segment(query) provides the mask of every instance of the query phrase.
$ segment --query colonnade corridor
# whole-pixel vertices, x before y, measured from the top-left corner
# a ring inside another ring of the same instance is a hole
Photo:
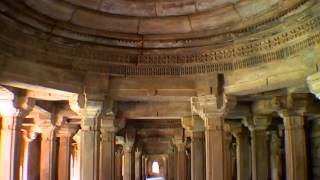
[[[85,121],[82,119],[81,112],[74,109],[71,101],[46,101],[28,97],[23,89],[14,89],[2,86],[0,106],[1,114],[1,179],[6,180],[16,179],[27,180],[55,180],[95,180],[194,180],[285,180],[307,180],[312,176],[317,180],[317,171],[308,171],[308,169],[317,167],[318,159],[313,157],[319,152],[319,145],[317,140],[320,130],[320,101],[309,93],[298,93],[287,95],[275,95],[271,97],[261,93],[259,100],[255,97],[238,98],[235,106],[235,99],[224,100],[226,104],[212,112],[203,114],[203,108],[210,109],[216,108],[215,99],[211,97],[192,98],[191,103],[193,111],[193,116],[187,116],[180,119],[118,119],[115,112],[111,110],[117,106],[121,108],[122,104],[117,104],[107,96],[101,104],[101,109],[88,103]],[[231,106],[232,110],[226,111]]]

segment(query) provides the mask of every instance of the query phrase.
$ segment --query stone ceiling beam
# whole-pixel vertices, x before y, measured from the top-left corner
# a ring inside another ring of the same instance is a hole
[[[191,115],[190,102],[120,102],[119,105],[119,115],[120,115],[128,119],[145,118],[152,118],[157,119],[161,118],[174,119],[179,119],[182,117]]]

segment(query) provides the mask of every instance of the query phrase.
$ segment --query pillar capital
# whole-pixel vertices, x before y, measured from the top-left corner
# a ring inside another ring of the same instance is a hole
[[[33,131],[23,130],[23,138],[27,143],[28,141],[28,143],[33,141],[38,137],[38,133],[37,133]]]
[[[271,119],[270,118],[268,115],[255,115],[252,117],[248,117],[243,120],[244,125],[248,127],[250,131],[261,130],[266,130],[270,124],[271,123]]]
[[[307,84],[310,91],[312,93],[319,99],[320,99],[320,72],[316,72],[318,73],[315,73],[307,77]]]
[[[225,129],[225,131],[230,132],[233,136],[237,138],[239,135],[239,134],[243,133],[244,129],[243,130],[243,126],[241,122],[227,122],[224,127]]]
[[[204,131],[204,123],[203,121],[199,116],[195,115],[194,116],[190,116],[182,118],[182,123],[183,129],[184,127],[187,131],[196,132],[200,132]]]
[[[80,125],[74,124],[66,124],[64,125],[60,126],[62,127],[57,128],[57,136],[60,137],[68,137],[70,138],[76,134],[80,127],[78,126]]]
[[[225,115],[229,110],[235,107],[236,103],[236,99],[232,96],[228,97],[224,95],[223,96],[205,95],[207,96],[203,96],[193,97],[191,99],[191,106],[192,112],[200,116],[203,120],[207,120],[214,119],[217,117],[221,117]]]

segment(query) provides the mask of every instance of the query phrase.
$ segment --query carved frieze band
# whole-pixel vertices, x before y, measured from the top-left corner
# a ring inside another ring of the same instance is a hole
[[[305,21],[305,22],[273,37],[235,47],[230,47],[214,49],[210,53],[186,55],[147,55],[112,53],[105,51],[100,47],[96,49],[89,48],[85,49],[82,45],[78,47],[74,45],[61,45],[48,41],[43,41],[38,39],[23,35],[18,30],[8,26],[0,29],[0,54],[42,63],[47,64],[54,64],[57,66],[62,66],[66,65],[76,71],[90,71],[101,72],[118,75],[155,76],[187,75],[231,71],[254,66],[272,61],[285,59],[290,56],[304,49],[320,43],[320,17],[318,16]]]

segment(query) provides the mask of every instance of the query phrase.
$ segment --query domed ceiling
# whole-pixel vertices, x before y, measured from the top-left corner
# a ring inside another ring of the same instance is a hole
[[[319,0],[194,0],[2,0],[0,4],[1,15],[0,20],[0,45],[3,55],[76,71],[93,71],[119,75],[186,75],[230,71],[286,57],[295,52],[297,48],[304,48],[319,42],[320,9]]]

